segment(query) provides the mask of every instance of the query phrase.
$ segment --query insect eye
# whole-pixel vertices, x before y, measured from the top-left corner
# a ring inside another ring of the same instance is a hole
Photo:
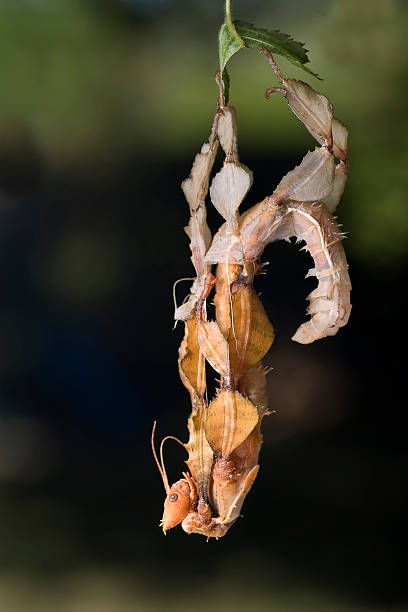
[[[173,503],[177,501],[178,499],[178,495],[177,493],[173,493],[169,498],[169,502]]]

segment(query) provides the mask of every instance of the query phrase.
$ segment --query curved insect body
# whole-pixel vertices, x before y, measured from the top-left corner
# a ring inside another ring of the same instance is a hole
[[[322,202],[303,203],[295,208],[288,207],[288,215],[291,215],[294,231],[292,235],[306,242],[305,247],[314,259],[315,267],[308,271],[307,276],[316,276],[319,285],[309,294],[308,298],[310,303],[307,312],[311,315],[311,319],[299,327],[292,339],[302,344],[306,344],[329,335],[335,335],[339,328],[345,325],[348,321],[351,309],[350,298],[351,283],[348,273],[348,267],[343,247],[341,242],[344,237],[337,224]]]
[[[265,370],[261,362],[274,341],[274,330],[253,285],[255,276],[262,270],[261,256],[270,243],[295,237],[313,257],[314,267],[307,274],[316,276],[319,285],[308,295],[310,319],[299,327],[291,339],[303,344],[334,334],[347,323],[350,312],[350,281],[342,241],[344,236],[332,215],[344,189],[347,170],[347,128],[333,116],[333,107],[325,96],[316,92],[307,84],[283,76],[269,52],[264,48],[264,52],[281,85],[267,90],[267,97],[274,92],[283,93],[291,109],[320,145],[306,154],[301,163],[282,179],[273,193],[240,216],[239,207],[252,184],[252,172],[239,161],[236,116],[234,109],[224,103],[222,84],[219,78],[220,97],[209,140],[196,157],[189,178],[181,184],[191,211],[187,229],[196,276],[187,299],[176,310],[174,319],[184,321],[185,333],[179,351],[179,371],[182,382],[190,394],[192,409],[188,422],[189,440],[184,446],[188,454],[188,471],[173,486],[169,487],[163,459],[163,441],[160,446],[160,461],[152,447],[166,493],[162,523],[164,531],[181,523],[184,531],[217,538],[223,536],[239,516],[244,500],[259,471],[258,457],[262,443],[261,423],[268,413]],[[213,238],[207,226],[205,200],[208,190],[213,204],[225,221]],[[207,398],[206,379],[210,371],[218,378],[219,386],[211,403]],[[210,177],[219,143],[225,154],[223,166],[210,183]],[[206,302],[214,290],[215,320],[208,320]],[[218,266],[214,277],[212,265]]]
[[[293,237],[306,243],[303,248],[309,252],[314,261],[315,267],[308,272],[307,276],[316,276],[319,285],[308,297],[310,304],[307,312],[312,315],[310,321],[303,323],[291,339],[304,344],[334,334],[347,322],[351,311],[350,296],[351,284],[348,272],[348,266],[342,243],[344,235],[323,202],[298,202],[288,201],[277,208],[273,201],[261,203],[263,209],[267,211],[270,205],[272,210],[268,230],[264,230],[262,213],[259,217],[261,228],[247,215],[241,226],[244,247],[243,252],[246,256],[259,257],[259,253],[268,243],[283,239],[288,240]],[[263,240],[256,242],[255,238],[263,235]]]

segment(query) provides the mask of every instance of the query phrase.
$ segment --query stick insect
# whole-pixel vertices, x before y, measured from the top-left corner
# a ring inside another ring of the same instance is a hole
[[[292,339],[304,345],[333,334],[347,323],[351,309],[350,296],[351,285],[342,240],[344,236],[332,215],[343,193],[347,172],[347,128],[333,116],[333,107],[328,99],[303,82],[284,77],[269,51],[261,49],[279,80],[279,86],[267,89],[266,98],[275,93],[283,94],[290,108],[320,145],[305,156],[299,165],[283,177],[273,193],[241,215],[238,210],[252,184],[252,172],[239,161],[236,114],[234,108],[225,103],[222,81],[218,73],[219,99],[209,140],[195,158],[190,176],[181,185],[189,206],[190,218],[186,231],[190,239],[191,257],[196,275],[187,300],[175,310],[175,320],[184,322],[185,332],[179,351],[178,365],[181,381],[190,394],[192,409],[188,422],[189,440],[184,446],[188,454],[187,469],[175,484],[169,485],[163,459],[163,441],[160,447],[160,461],[157,456],[152,433],[152,448],[164,485],[166,496],[161,524],[164,532],[180,523],[185,532],[218,538],[224,535],[239,516],[244,500],[259,471],[258,458],[262,442],[261,423],[267,414],[266,371],[261,362],[274,341],[274,331],[259,297],[253,287],[254,278],[262,269],[261,255],[268,244],[294,236],[312,256],[315,266],[308,274],[316,276],[319,285],[308,295],[310,319],[299,326]],[[206,197],[209,190],[212,203],[225,221],[213,238],[206,222]],[[219,385],[214,398],[208,403],[206,389],[206,369],[208,364],[219,377]],[[219,144],[225,155],[223,166],[210,183],[210,177]],[[213,294],[216,320],[208,320],[207,300]]]

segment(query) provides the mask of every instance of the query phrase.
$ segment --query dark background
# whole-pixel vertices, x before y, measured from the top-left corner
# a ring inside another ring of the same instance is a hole
[[[164,537],[159,527],[164,493],[149,447],[152,421],[158,419],[158,435],[174,434],[186,440],[189,399],[177,376],[177,350],[183,331],[173,327],[172,282],[193,273],[184,229],[189,213],[180,188],[202,143],[207,139],[218,94],[212,78],[217,67],[216,35],[223,13],[222,1],[118,0],[4,0],[0,2],[0,556],[0,611],[55,612],[155,610],[404,610],[406,601],[405,491],[407,467],[405,365],[405,305],[401,297],[405,282],[407,239],[406,52],[407,6],[396,0],[311,2],[243,1],[234,3],[235,15],[261,26],[286,30],[310,49],[311,68],[325,78],[321,83],[278,58],[284,73],[305,80],[331,98],[337,116],[350,128],[350,180],[337,214],[348,236],[345,243],[353,286],[351,322],[335,336],[304,347],[289,340],[305,316],[305,298],[315,284],[304,276],[312,261],[294,245],[276,243],[267,249],[268,271],[256,284],[278,336],[265,362],[273,368],[268,380],[270,406],[278,412],[265,420],[259,479],[244,504],[244,516],[221,541],[208,543],[177,528]],[[231,100],[238,110],[241,160],[254,171],[254,184],[244,207],[263,199],[315,144],[279,96],[266,103],[263,90],[276,83],[266,63],[255,51],[246,51],[231,61]],[[178,480],[184,465],[183,449],[169,443],[166,454],[170,479]],[[209,222],[215,232],[221,218],[210,209]],[[177,286],[179,302],[184,296],[189,283]]]

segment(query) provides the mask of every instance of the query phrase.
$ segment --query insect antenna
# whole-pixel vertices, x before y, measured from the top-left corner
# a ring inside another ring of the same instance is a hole
[[[177,304],[176,295],[175,290],[176,292],[176,287],[178,284],[179,283],[185,281],[193,281],[196,279],[193,277],[184,277],[186,278],[181,278],[175,281],[173,285],[173,297],[174,309],[177,310]]]
[[[160,446],[160,457],[161,461],[160,463],[156,452],[154,438],[156,427],[157,422],[154,420],[153,427],[151,437],[151,445],[154,458],[162,478],[166,494],[168,493],[170,489],[166,472],[164,466],[163,461],[162,450],[163,440]]]
[[[185,445],[176,437],[171,435],[168,435],[162,439],[159,450],[160,460],[162,472],[163,473],[165,474],[168,489],[165,489],[167,493],[170,489],[168,484],[167,475],[164,466],[163,447],[165,442],[169,439],[175,440],[177,442],[185,449]]]
[[[173,285],[173,297],[174,309],[176,312],[177,308],[176,289],[176,287],[179,282],[186,281],[193,281],[196,279],[193,277],[184,277],[186,278],[181,278],[175,281]],[[189,296],[189,294],[184,298],[183,303],[184,303],[188,300]],[[176,328],[178,321],[177,319],[174,324],[173,330]]]

